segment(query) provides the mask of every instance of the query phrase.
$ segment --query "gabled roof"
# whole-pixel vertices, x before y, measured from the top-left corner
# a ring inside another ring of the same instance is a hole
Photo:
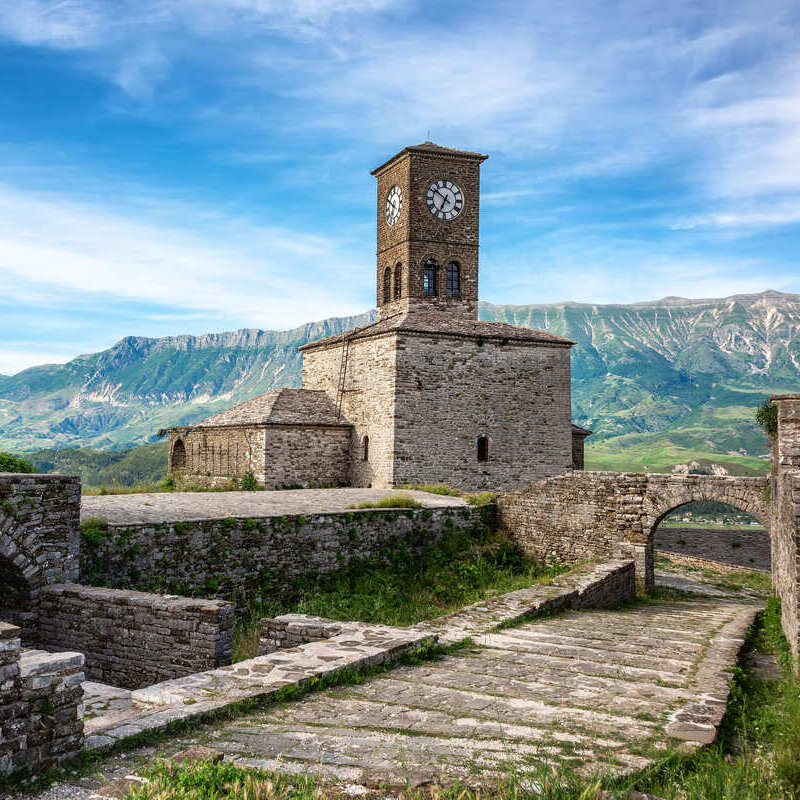
[[[572,424],[572,435],[579,435],[585,437],[591,435],[593,431],[583,428],[573,423]]]
[[[350,426],[349,421],[338,417],[335,406],[324,391],[288,388],[281,388],[244,402],[210,417],[193,426],[199,428],[239,425],[298,425],[321,426]]]
[[[405,154],[410,152],[435,154],[436,155],[461,159],[477,160],[481,162],[487,159],[488,155],[475,152],[443,147],[430,141],[426,141],[420,144],[408,146],[404,148],[378,167],[371,171],[372,176],[376,175],[392,163],[401,157]]]
[[[421,311],[413,311],[393,315],[366,326],[308,343],[298,348],[300,352],[348,340],[367,338],[394,332],[399,332],[525,342],[565,346],[574,346],[574,341],[547,332],[513,325],[506,323],[481,321],[468,318]]]

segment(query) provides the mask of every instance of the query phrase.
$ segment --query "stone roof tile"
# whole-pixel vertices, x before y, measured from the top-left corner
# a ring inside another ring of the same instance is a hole
[[[231,425],[296,424],[313,425],[349,425],[348,421],[338,417],[335,406],[324,391],[292,388],[281,388],[244,402],[208,418],[194,426],[199,428]]]
[[[302,351],[324,345],[334,344],[345,340],[367,338],[395,331],[402,332],[459,336],[474,338],[509,340],[572,346],[574,341],[547,332],[505,323],[474,320],[466,317],[459,317],[420,311],[414,311],[390,316],[363,327],[308,343],[298,349]]]

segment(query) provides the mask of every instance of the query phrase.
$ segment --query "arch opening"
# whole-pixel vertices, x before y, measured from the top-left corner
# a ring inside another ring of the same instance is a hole
[[[744,570],[752,574],[751,584],[768,589],[770,584],[771,562],[770,533],[761,520],[737,506],[717,500],[692,500],[675,506],[660,515],[649,534],[653,550],[656,584],[679,585],[683,577],[690,580],[715,582],[735,572],[745,576]]]
[[[35,587],[28,581],[20,568],[11,560],[4,556],[0,556],[0,620],[20,627],[23,632],[23,638],[27,644],[35,640],[36,619],[35,606]]]
[[[392,271],[390,267],[386,267],[384,271],[383,282],[383,304],[387,303],[391,301]]]
[[[187,456],[185,445],[181,439],[177,439],[173,447],[171,463],[171,470],[180,470],[186,468]]]
[[[394,299],[398,300],[402,298],[402,263],[398,262],[395,267],[394,278]]]

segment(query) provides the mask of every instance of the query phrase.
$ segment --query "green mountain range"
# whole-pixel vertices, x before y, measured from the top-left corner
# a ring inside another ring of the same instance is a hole
[[[701,468],[750,475],[766,470],[766,441],[753,420],[753,409],[769,394],[800,390],[800,296],[770,291],[759,294],[700,300],[671,297],[634,305],[593,305],[573,303],[516,306],[481,303],[480,318],[544,329],[573,339],[573,414],[576,422],[596,432],[587,442],[588,468],[667,470],[696,461]],[[25,452],[78,447],[109,451],[155,442],[158,428],[190,423],[278,386],[300,386],[301,359],[295,348],[303,343],[370,322],[373,312],[353,317],[330,319],[283,332],[248,329],[218,334],[157,338],[127,337],[106,351],[76,358],[66,364],[34,367],[12,376],[0,376],[0,449]],[[37,454],[40,461],[54,464],[60,459]]]

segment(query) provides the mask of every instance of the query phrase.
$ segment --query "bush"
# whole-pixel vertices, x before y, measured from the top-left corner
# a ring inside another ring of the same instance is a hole
[[[34,472],[34,468],[28,460],[8,452],[0,452],[0,472],[17,473],[25,473],[29,474]]]
[[[756,410],[755,415],[755,422],[762,427],[768,435],[773,436],[777,434],[778,425],[777,410],[777,406],[773,405],[769,400],[765,400]]]
[[[367,501],[359,504],[353,507],[360,509],[381,508],[416,508],[422,506],[419,502],[409,495],[403,494],[390,495],[375,501]]]
[[[240,486],[243,491],[255,491],[259,489],[259,486],[256,477],[252,471],[248,471],[241,479]]]
[[[475,506],[486,505],[494,502],[498,496],[499,492],[486,491],[480,492],[468,496],[467,499],[468,504]]]

